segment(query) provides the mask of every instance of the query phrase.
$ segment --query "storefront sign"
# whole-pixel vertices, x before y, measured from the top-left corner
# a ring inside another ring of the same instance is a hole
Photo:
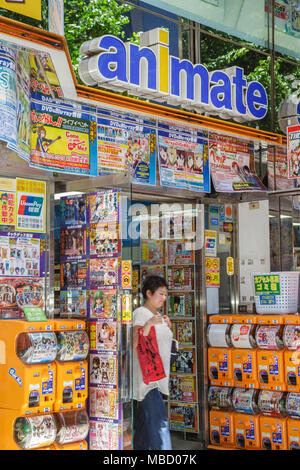
[[[193,65],[190,61],[169,56],[169,33],[165,30],[158,28],[141,34],[141,46],[131,43],[125,43],[118,38],[110,35],[106,35],[83,43],[80,49],[80,54],[87,56],[79,63],[79,74],[84,84],[92,86],[99,86],[116,90],[125,90],[134,95],[139,95],[152,99],[163,100],[171,104],[186,106],[200,112],[213,113],[221,110],[225,112],[228,117],[246,120],[254,120],[264,118],[267,112],[268,103],[265,89],[259,81],[246,82],[243,69],[239,67],[232,67],[230,73],[219,71],[209,72],[204,65],[200,64]]]

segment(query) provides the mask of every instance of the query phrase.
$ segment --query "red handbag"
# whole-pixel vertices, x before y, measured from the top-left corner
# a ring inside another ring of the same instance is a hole
[[[158,348],[156,334],[154,325],[152,326],[149,332],[148,336],[144,336],[142,328],[139,328],[139,340],[137,348],[137,354],[141,369],[144,383],[147,385],[151,382],[159,380],[166,377],[162,360]]]

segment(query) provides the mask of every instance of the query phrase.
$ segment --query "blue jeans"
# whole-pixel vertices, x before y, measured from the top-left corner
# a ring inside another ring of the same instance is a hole
[[[133,446],[134,450],[172,450],[171,440],[165,405],[161,394],[157,388],[150,391],[142,401],[135,402],[134,413],[134,427]]]

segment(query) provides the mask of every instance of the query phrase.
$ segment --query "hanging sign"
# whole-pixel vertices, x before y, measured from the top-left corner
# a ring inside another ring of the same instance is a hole
[[[231,276],[234,275],[234,259],[231,257],[227,257],[226,262],[227,275]]]
[[[200,64],[193,65],[190,61],[177,58],[169,55],[169,32],[163,29],[157,28],[140,34],[140,46],[132,43],[125,43],[115,36],[107,35],[84,42],[80,49],[80,54],[85,56],[79,64],[79,76],[86,85],[103,87],[120,91],[127,91],[131,94],[143,96],[149,99],[164,101],[174,105],[186,106],[190,109],[211,114],[224,112],[228,118],[250,120],[262,119],[266,115],[268,106],[267,94],[262,84],[257,81],[247,83],[242,67],[232,67],[229,73],[220,70],[209,72],[204,65]]]
[[[131,119],[131,122],[120,119],[113,119],[113,112],[111,116],[98,115],[97,123],[98,143],[98,170],[100,175],[112,173],[117,173],[121,174],[126,171],[130,172],[132,179],[132,183],[139,184],[152,185],[156,185],[156,131],[147,126],[142,120],[137,120]]]
[[[206,133],[198,132],[191,129],[185,129],[159,124],[158,137],[159,168],[160,172],[160,181],[162,186],[173,187],[177,189],[185,189],[203,192],[210,192],[210,182],[208,158],[208,142]]]
[[[300,176],[300,125],[293,126],[287,127],[287,141],[288,147],[287,145],[288,151],[288,178],[295,178]]]
[[[15,12],[22,15],[39,20],[41,20],[41,0],[0,0],[0,7],[10,11]]]
[[[97,176],[97,151],[96,116],[89,111],[89,108],[77,104],[65,103],[65,106],[61,101],[51,100],[48,98],[46,103],[37,101],[32,101],[31,106],[31,153],[30,166],[40,168],[46,170],[71,174],[77,174],[93,176]]]

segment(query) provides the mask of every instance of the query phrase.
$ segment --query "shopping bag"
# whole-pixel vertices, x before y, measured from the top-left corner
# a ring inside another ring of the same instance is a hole
[[[141,369],[144,383],[147,385],[151,382],[159,380],[166,377],[162,360],[159,351],[157,343],[155,328],[156,327],[152,326],[148,335],[149,336],[144,336],[143,333],[142,328],[139,329],[139,340],[137,348],[137,354]]]

